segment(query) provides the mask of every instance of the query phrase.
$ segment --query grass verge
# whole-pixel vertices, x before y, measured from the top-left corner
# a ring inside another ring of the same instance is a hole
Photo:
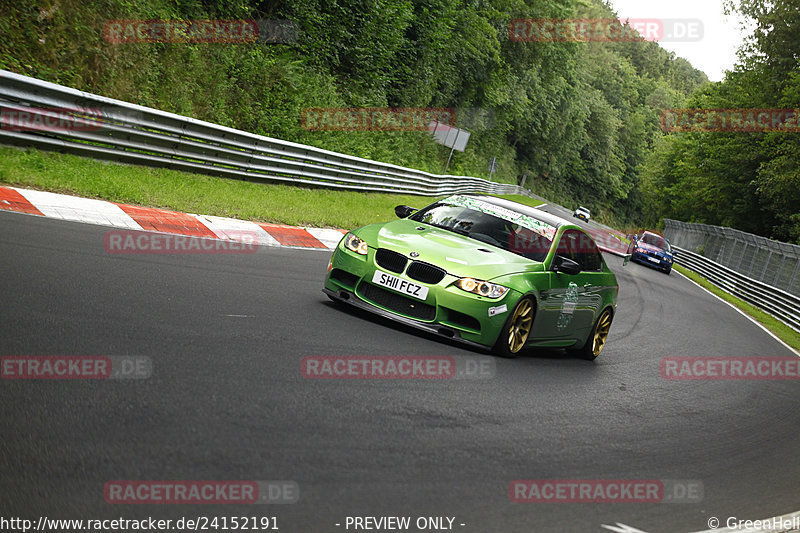
[[[690,279],[726,301],[732,304],[753,318],[773,333],[787,344],[796,350],[800,350],[800,334],[779,320],[758,308],[724,291],[700,275],[674,263],[673,268]]]
[[[5,184],[130,204],[255,221],[317,227],[353,228],[394,218],[394,206],[401,204],[422,207],[433,202],[436,198],[422,196],[303,188],[294,186],[251,182],[169,170],[108,163],[72,155],[0,146],[0,182]],[[511,195],[504,197],[529,205],[540,205],[540,201],[527,197]]]

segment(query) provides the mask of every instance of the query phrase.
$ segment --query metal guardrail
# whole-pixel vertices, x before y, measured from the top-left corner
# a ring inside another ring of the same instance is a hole
[[[716,262],[691,251],[677,246],[673,246],[677,251],[675,261],[680,265],[690,269],[700,274],[719,287],[777,318],[794,329],[800,332],[800,297],[744,275]]]
[[[64,152],[100,159],[147,166],[160,167],[241,179],[360,191],[402,193],[435,196],[461,193],[519,194],[531,197],[531,192],[516,185],[495,183],[481,178],[434,174],[250,133],[199,120],[88,93],[0,69],[0,143]],[[28,113],[22,127],[19,113]]]

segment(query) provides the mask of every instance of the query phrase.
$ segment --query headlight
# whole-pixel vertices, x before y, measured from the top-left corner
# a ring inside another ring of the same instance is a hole
[[[361,255],[367,255],[368,249],[367,243],[351,233],[348,233],[344,239],[344,245],[348,250],[352,251]]]
[[[459,288],[468,292],[494,299],[502,297],[508,290],[507,288],[490,282],[468,278],[461,278],[454,284]]]
[[[636,246],[635,251],[638,253],[645,253],[645,250],[643,248],[637,247]]]

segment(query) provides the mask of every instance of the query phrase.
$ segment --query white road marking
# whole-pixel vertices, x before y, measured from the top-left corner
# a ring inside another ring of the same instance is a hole
[[[616,533],[648,533],[646,532],[621,523],[616,523],[615,527],[603,524],[601,527],[607,529]]]
[[[245,242],[252,242],[253,238],[257,244],[269,246],[280,246],[280,243],[260,226],[253,222],[223,217],[207,215],[191,215],[196,218],[205,226],[221,239]]]
[[[84,198],[35,190],[14,188],[25,198],[46,216],[66,220],[137,230],[142,230],[141,226],[130,216],[119,207],[113,203],[101,200]]]
[[[324,228],[303,228],[309,233],[331,249],[335,248],[343,237],[344,233],[336,229]]]

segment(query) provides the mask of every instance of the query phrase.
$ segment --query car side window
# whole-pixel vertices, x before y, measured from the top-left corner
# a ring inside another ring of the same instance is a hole
[[[602,259],[599,250],[593,240],[584,232],[572,229],[564,231],[558,248],[557,253],[574,261],[580,266],[581,271],[596,272],[602,270]]]
[[[603,270],[603,262],[601,254],[595,242],[587,237],[584,237],[587,241],[585,248],[582,253],[583,259],[582,270],[595,272]]]
[[[522,226],[514,225],[509,235],[509,251],[536,261],[543,261],[549,252],[552,242],[542,235]]]
[[[578,262],[578,258],[574,255],[577,248],[575,243],[576,233],[574,230],[566,230],[561,236],[556,249],[556,255]]]

